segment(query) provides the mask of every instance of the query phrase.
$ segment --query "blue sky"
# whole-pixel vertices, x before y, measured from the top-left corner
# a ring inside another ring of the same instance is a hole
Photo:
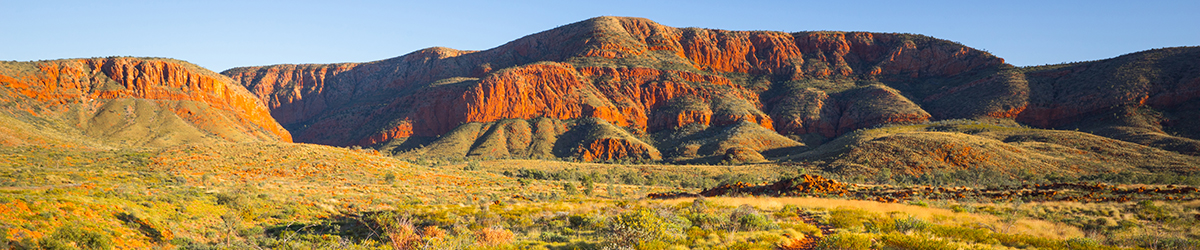
[[[916,33],[959,42],[975,48],[986,50],[1019,66],[1102,59],[1153,48],[1200,45],[1200,1],[772,1],[534,1],[512,2],[488,1],[163,1],[60,1],[0,0],[0,60],[31,60],[115,56],[149,56],[182,59],[219,72],[232,67],[290,63],[364,62],[396,57],[425,47],[440,46],[466,50],[488,49],[523,36],[599,15],[646,17],[668,26],[747,30],[798,31],[827,30]]]

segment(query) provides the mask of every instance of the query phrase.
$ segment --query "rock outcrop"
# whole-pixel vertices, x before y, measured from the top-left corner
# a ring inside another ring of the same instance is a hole
[[[109,145],[156,146],[205,141],[291,141],[290,133],[278,124],[256,97],[237,83],[226,77],[182,61],[161,59],[111,57],[107,58],[73,59],[33,62],[0,62],[0,101],[7,103],[3,110],[12,116],[21,119],[38,119],[66,125],[57,130],[73,130]],[[76,133],[69,131],[57,131],[61,133]]]

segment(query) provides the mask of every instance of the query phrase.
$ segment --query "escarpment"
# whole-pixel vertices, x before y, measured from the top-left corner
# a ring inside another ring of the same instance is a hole
[[[4,144],[76,144],[69,141],[87,141],[86,145],[131,146],[160,146],[194,142],[227,141],[291,141],[290,133],[278,124],[254,95],[229,78],[185,62],[167,59],[110,57],[112,58],[70,59],[33,62],[0,62],[0,100],[7,104],[1,110],[19,122],[41,124],[43,130],[36,133],[61,135],[59,142],[11,141]]]
[[[571,157],[596,161],[610,161],[616,158],[667,159],[722,157],[729,152],[751,157],[747,149],[772,158],[772,152],[806,148],[804,142],[818,144],[856,130],[891,124],[907,124],[958,118],[1015,120],[1042,127],[1060,126],[1059,116],[1074,112],[1045,97],[1055,91],[1040,75],[1059,74],[1013,67],[997,56],[949,41],[913,34],[855,32],[804,32],[738,31],[669,27],[641,18],[599,17],[533,34],[488,50],[474,52],[432,47],[395,58],[371,62],[317,65],[281,65],[235,68],[221,73],[249,88],[298,142],[381,147],[397,153],[426,154],[443,147],[447,157],[481,156]],[[735,144],[752,140],[733,136],[713,142],[698,140],[698,135],[718,135],[732,127],[744,128],[748,123],[763,129],[751,134],[771,133],[771,147]],[[588,138],[559,142],[549,140],[601,122],[625,132],[629,136]],[[462,141],[495,141],[494,146],[438,143],[452,137]],[[538,119],[555,120],[555,133],[538,133]]]

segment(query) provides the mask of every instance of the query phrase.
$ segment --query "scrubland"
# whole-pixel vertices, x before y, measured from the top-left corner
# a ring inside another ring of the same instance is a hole
[[[1184,194],[1173,200],[1147,194],[1151,198],[1125,202],[1078,202],[1020,198],[1012,199],[956,198],[951,195],[914,195],[902,200],[877,201],[871,197],[828,193],[794,193],[777,196],[731,193],[719,197],[645,198],[652,193],[694,193],[736,183],[762,185],[799,175],[824,172],[807,165],[769,164],[733,165],[626,165],[514,159],[449,161],[430,159],[397,159],[369,149],[350,149],[304,144],[253,143],[171,147],[145,150],[88,150],[35,147],[7,147],[0,159],[0,227],[7,249],[45,248],[123,249],[136,248],[229,249],[263,248],[278,249],[334,248],[339,249],[940,249],[1119,249],[1123,248],[1182,249],[1196,246],[1200,237],[1196,216],[1200,203]],[[864,193],[934,185],[873,182],[841,184]],[[1165,189],[1166,185],[1139,185],[1145,187]],[[1136,186],[1111,184],[1131,191]]]

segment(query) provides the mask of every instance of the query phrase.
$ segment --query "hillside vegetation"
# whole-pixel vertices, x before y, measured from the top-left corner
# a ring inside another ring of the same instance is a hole
[[[1200,47],[1178,47],[1139,52],[1099,61],[1023,68],[1033,88],[1030,111],[1023,115],[1021,121],[1046,128],[1077,129],[1117,139],[1161,148],[1189,155],[1200,154],[1199,127],[1192,122],[1200,118],[1197,112],[1197,97],[1200,93]]]

